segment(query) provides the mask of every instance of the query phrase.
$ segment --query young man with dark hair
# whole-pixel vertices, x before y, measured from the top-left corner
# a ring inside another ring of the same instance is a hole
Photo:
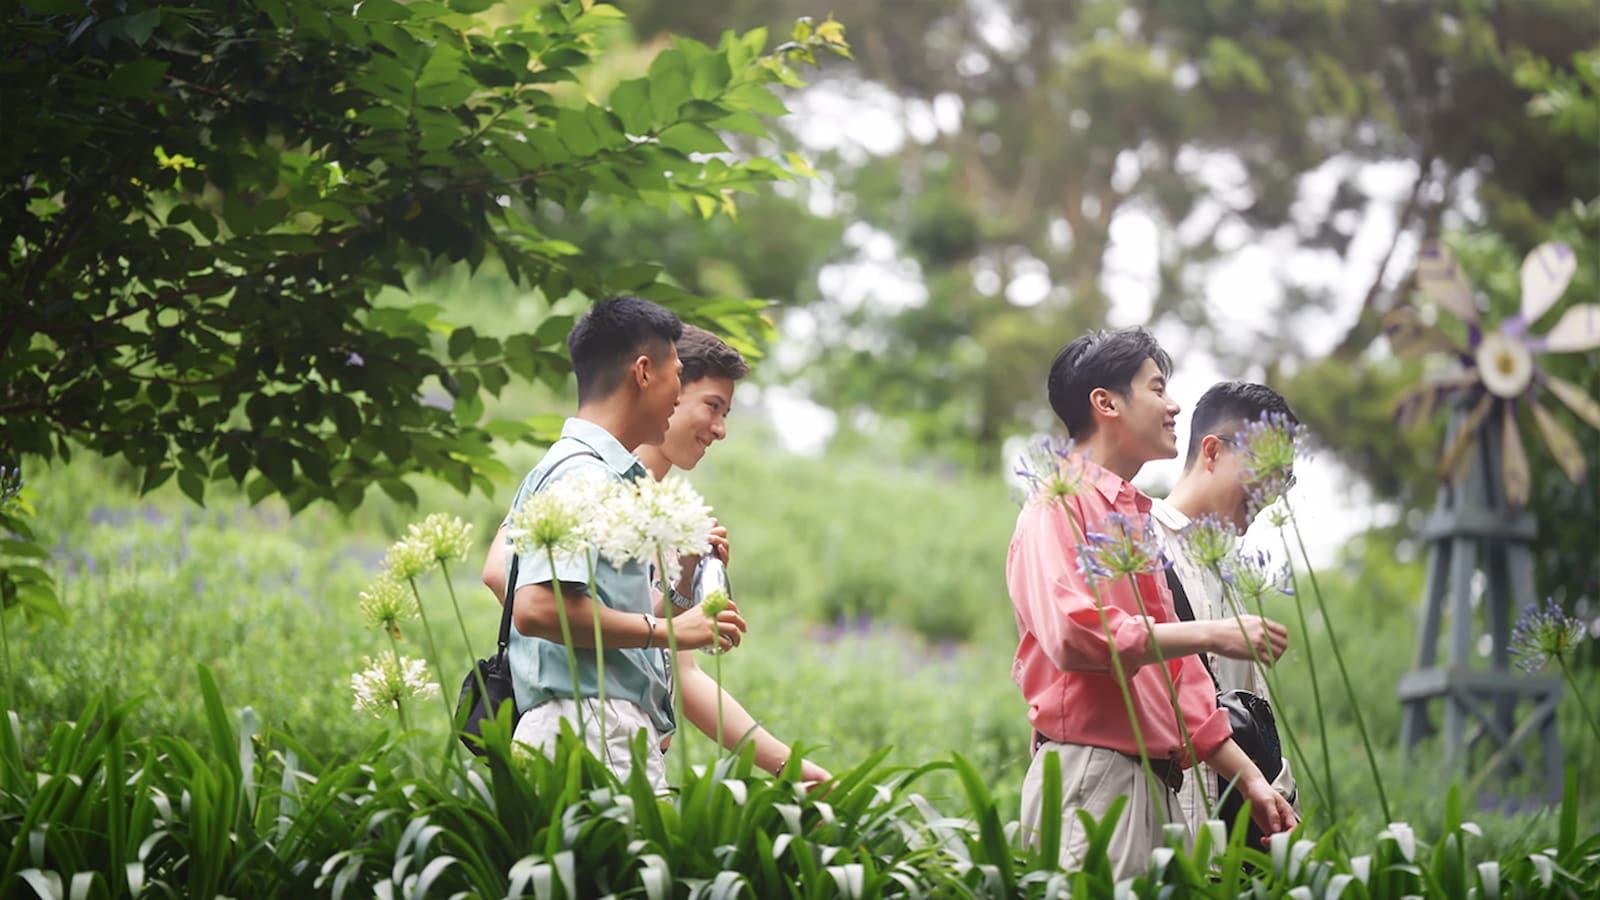
[[[651,477],[662,479],[673,466],[686,471],[695,468],[711,444],[726,437],[726,416],[731,412],[735,387],[750,371],[742,355],[707,330],[686,324],[676,346],[682,369],[680,397],[661,442],[639,446],[634,452]],[[699,667],[695,651],[680,649],[679,668],[685,715],[699,730],[715,738],[718,698],[723,708],[723,740],[730,750],[747,737],[755,748],[755,764],[777,775],[791,756],[791,748],[760,726],[742,705]],[[492,545],[483,580],[503,603],[506,563],[502,540]],[[826,769],[807,759],[801,761],[800,780],[818,784],[832,777]],[[691,607],[664,602],[656,595],[655,614],[681,616]],[[718,526],[715,542],[720,558],[729,561],[725,530]],[[693,594],[685,584],[676,591],[679,601]],[[652,594],[657,595],[652,579]]]
[[[598,715],[585,715],[589,748],[624,778],[631,767],[630,743],[640,728],[649,732],[646,776],[659,788],[666,787],[661,742],[675,730],[667,671],[659,650],[667,645],[666,628],[655,619],[646,567],[634,562],[618,567],[601,557],[595,562],[595,597],[589,597],[589,570],[583,556],[557,557],[554,573],[545,554],[518,555],[509,655],[518,708],[525,711],[515,728],[514,741],[551,753],[564,720],[577,730],[577,704],[598,704],[593,621],[599,620],[606,665],[606,734],[600,735]],[[562,478],[589,473],[616,480],[650,477],[634,453],[641,444],[662,442],[679,399],[681,366],[676,349],[683,327],[672,312],[640,298],[616,297],[598,302],[576,324],[567,340],[579,393],[578,412],[564,423],[561,436],[521,484],[511,507]],[[737,644],[745,625],[732,606],[711,620],[697,608],[674,618],[676,639],[683,649]],[[486,560],[484,579],[502,598],[509,575],[503,525]],[[564,601],[578,663],[578,684],[573,686],[561,632],[557,604]],[[679,590],[687,589],[693,566],[687,566]],[[712,545],[725,553],[725,538],[717,536]],[[561,600],[551,586],[560,581]]]
[[[1235,630],[1247,611],[1229,604],[1217,573],[1202,568],[1190,555],[1183,533],[1193,521],[1210,514],[1241,535],[1259,510],[1246,487],[1248,462],[1235,437],[1252,423],[1276,419],[1292,425],[1299,422],[1282,396],[1264,385],[1244,382],[1223,382],[1212,387],[1200,399],[1193,410],[1185,468],[1167,499],[1153,501],[1151,512],[1165,551],[1173,566],[1166,575],[1180,618],[1201,622],[1218,622]],[[1219,692],[1243,689],[1268,699],[1265,678],[1256,662],[1206,653],[1206,660]],[[1198,765],[1179,793],[1179,803],[1192,832],[1207,818],[1207,803],[1216,804],[1219,784],[1208,766]],[[1269,772],[1272,787],[1292,805],[1297,805],[1296,785],[1288,761],[1282,758],[1276,771]]]
[[[1136,575],[1139,595],[1127,578],[1101,578],[1092,586],[1084,575],[1094,567],[1079,555],[1088,533],[1106,531],[1114,513],[1141,527],[1150,513],[1151,500],[1129,483],[1147,461],[1177,456],[1175,422],[1179,407],[1165,393],[1171,360],[1147,332],[1136,330],[1087,334],[1068,344],[1053,361],[1047,382],[1050,404],[1075,440],[1075,454],[1061,462],[1069,478],[1079,479],[1076,491],[1063,505],[1046,497],[1023,506],[1009,550],[1006,574],[1020,637],[1012,674],[1029,705],[1037,750],[1023,783],[1021,823],[1025,838],[1036,841],[1044,815],[1060,816],[1062,865],[1081,865],[1088,844],[1077,810],[1102,819],[1117,796],[1129,798],[1107,850],[1115,879],[1133,876],[1148,867],[1151,850],[1163,844],[1163,824],[1183,821],[1175,796],[1187,768],[1203,759],[1237,783],[1257,822],[1267,834],[1294,827],[1294,813],[1233,741],[1227,715],[1218,710],[1211,681],[1195,653],[1209,651],[1248,660],[1252,653],[1275,660],[1286,648],[1286,632],[1263,620],[1223,630],[1214,623],[1177,622],[1165,580],[1153,572]],[[1059,759],[1064,801],[1060,810],[1042,809],[1043,761],[1051,754]],[[1167,787],[1150,789],[1139,755],[1140,748],[1113,662],[1113,653],[1122,670],[1152,771]],[[1179,701],[1174,709],[1159,659],[1176,687]]]
[[[673,467],[686,471],[693,470],[713,443],[726,437],[726,418],[731,411],[736,385],[750,370],[742,355],[710,332],[687,324],[677,346],[683,367],[681,401],[672,416],[663,442],[638,448],[637,454],[653,478],[663,479]],[[776,775],[781,771],[791,756],[791,748],[761,726],[740,703],[698,666],[697,652],[679,651],[679,690],[682,694],[684,715],[713,741],[717,736],[717,714],[719,699],[722,710],[722,742],[731,751],[747,738],[753,746],[756,765]],[[820,783],[831,778],[830,772],[808,759],[800,760],[799,779],[805,783]],[[658,609],[682,616],[691,595],[680,590],[667,602],[657,597]],[[728,562],[726,543],[720,546],[722,562]]]

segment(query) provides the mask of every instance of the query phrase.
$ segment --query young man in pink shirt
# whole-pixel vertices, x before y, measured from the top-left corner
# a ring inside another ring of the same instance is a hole
[[[1060,462],[1076,489],[1064,497],[1037,497],[1024,505],[1009,549],[1006,575],[1020,637],[1012,674],[1028,702],[1037,752],[1023,782],[1021,823],[1025,840],[1036,841],[1044,815],[1060,815],[1062,866],[1081,866],[1088,838],[1076,814],[1081,808],[1101,820],[1118,796],[1128,798],[1107,851],[1116,879],[1137,875],[1148,867],[1151,850],[1163,845],[1162,825],[1185,822],[1175,795],[1188,768],[1201,760],[1222,776],[1235,779],[1256,823],[1268,834],[1295,827],[1296,815],[1233,741],[1227,714],[1217,709],[1213,684],[1196,653],[1211,652],[1238,659],[1278,659],[1287,646],[1287,630],[1278,623],[1248,615],[1242,629],[1234,621],[1184,622],[1177,619],[1163,573],[1153,570],[1126,577],[1093,574],[1097,561],[1079,558],[1091,534],[1118,530],[1112,515],[1123,517],[1133,532],[1152,542],[1151,500],[1129,483],[1147,461],[1177,456],[1175,419],[1180,407],[1165,394],[1171,359],[1145,330],[1091,333],[1066,345],[1053,361],[1047,382],[1050,405],[1075,441],[1074,453]],[[1060,760],[1063,802],[1060,810],[1041,809],[1044,760],[1051,754]],[[1147,778],[1140,757],[1141,738],[1154,778]],[[1178,696],[1175,710],[1167,679]],[[1130,699],[1138,725],[1127,714]],[[1117,662],[1127,685],[1119,684]]]

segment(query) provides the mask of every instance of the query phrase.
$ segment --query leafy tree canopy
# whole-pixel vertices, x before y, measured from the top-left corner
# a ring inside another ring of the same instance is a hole
[[[450,324],[449,311],[432,305],[375,303],[378,292],[431,265],[492,262],[545,301],[629,291],[655,299],[751,348],[771,334],[758,300],[692,294],[668,282],[638,247],[630,259],[597,259],[545,226],[602,202],[711,218],[734,210],[734,194],[810,170],[803,161],[727,154],[729,132],[765,137],[771,119],[787,111],[773,88],[801,84],[794,66],[846,49],[840,24],[800,22],[788,42],[770,50],[765,30],[723,34],[716,46],[676,39],[600,103],[581,81],[624,16],[614,6],[569,0],[511,12],[492,1],[259,0],[168,5],[140,1],[28,0],[0,11],[0,82],[8,138],[0,148],[0,236],[8,253],[0,275],[0,461],[26,454],[65,458],[78,446],[134,464],[147,490],[172,478],[197,502],[222,478],[243,485],[252,501],[277,492],[296,510],[319,499],[352,509],[372,484],[404,500],[414,497],[402,476],[423,472],[470,492],[504,471],[491,456],[491,438],[529,436],[531,422],[485,420],[483,400],[516,379],[563,383],[570,316],[548,316],[531,333],[487,334]]]

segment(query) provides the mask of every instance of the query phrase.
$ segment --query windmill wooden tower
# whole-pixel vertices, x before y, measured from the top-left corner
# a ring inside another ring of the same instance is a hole
[[[1440,469],[1442,483],[1434,511],[1422,529],[1428,555],[1416,665],[1398,684],[1403,707],[1402,742],[1408,757],[1420,741],[1441,731],[1429,714],[1435,699],[1444,701],[1442,749],[1448,765],[1465,762],[1475,750],[1488,749],[1487,764],[1509,774],[1542,770],[1549,790],[1559,790],[1562,756],[1556,724],[1561,679],[1520,674],[1510,667],[1510,631],[1515,612],[1535,603],[1532,546],[1539,533],[1535,517],[1525,510],[1531,483],[1528,461],[1516,414],[1526,409],[1562,471],[1575,483],[1586,477],[1584,455],[1576,440],[1538,400],[1538,391],[1546,389],[1583,421],[1600,430],[1600,406],[1579,387],[1540,370],[1535,361],[1541,353],[1586,351],[1600,346],[1600,304],[1573,305],[1545,334],[1532,333],[1531,327],[1554,306],[1576,271],[1577,259],[1566,245],[1545,243],[1523,261],[1521,310],[1491,330],[1479,321],[1472,290],[1447,249],[1436,244],[1425,247],[1417,271],[1418,288],[1441,309],[1465,321],[1469,344],[1465,348],[1407,308],[1395,309],[1384,322],[1391,344],[1399,355],[1452,354],[1460,364],[1455,371],[1432,377],[1400,398],[1396,418],[1403,424],[1414,424],[1444,406],[1452,416]]]

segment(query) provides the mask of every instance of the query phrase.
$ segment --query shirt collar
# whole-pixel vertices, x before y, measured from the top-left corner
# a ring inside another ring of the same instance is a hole
[[[1190,518],[1183,513],[1165,499],[1153,499],[1151,506],[1151,513],[1154,519],[1173,532],[1181,531],[1190,524]]]
[[[1080,455],[1078,458],[1084,479],[1094,484],[1108,504],[1115,505],[1124,492],[1132,493],[1133,502],[1140,512],[1148,512],[1150,500],[1130,483],[1115,473],[1095,462],[1087,456]]]
[[[575,417],[568,417],[562,425],[561,438],[574,440],[593,450],[610,469],[620,477],[632,479],[644,472],[644,467],[637,457],[630,452],[606,429],[590,421]]]

